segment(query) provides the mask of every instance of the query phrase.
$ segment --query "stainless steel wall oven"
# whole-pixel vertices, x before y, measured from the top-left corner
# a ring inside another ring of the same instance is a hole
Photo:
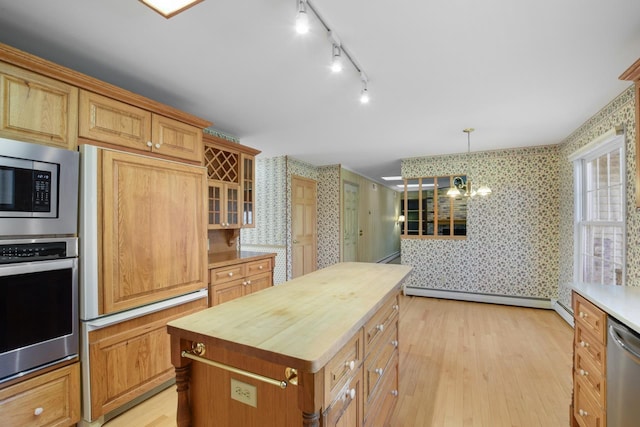
[[[56,363],[78,357],[79,342],[77,238],[30,239],[6,241],[0,241],[0,382],[4,382]]]

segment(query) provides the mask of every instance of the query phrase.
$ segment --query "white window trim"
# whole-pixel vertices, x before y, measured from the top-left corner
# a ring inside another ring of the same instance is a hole
[[[586,181],[584,163],[616,149],[621,149],[621,175],[625,181],[621,197],[623,207],[622,230],[624,242],[622,249],[622,285],[626,284],[626,244],[627,240],[626,225],[627,214],[626,193],[627,180],[626,173],[626,142],[624,128],[617,126],[569,155],[568,159],[573,162],[574,178],[574,261],[573,278],[575,283],[581,280],[582,262],[581,252],[582,244],[582,236],[580,225],[585,215],[584,209],[583,188]]]

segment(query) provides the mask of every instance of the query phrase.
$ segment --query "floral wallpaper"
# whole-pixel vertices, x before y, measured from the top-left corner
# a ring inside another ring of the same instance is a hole
[[[323,268],[334,264],[340,262],[340,255],[341,235],[340,228],[341,206],[341,169],[340,165],[335,165],[331,166],[324,166],[319,168],[318,197],[318,268]]]
[[[411,265],[415,268],[406,286],[489,294],[537,298],[556,298],[557,291],[559,236],[559,197],[560,191],[558,145],[526,148],[406,159],[402,161],[402,176],[408,178],[468,173],[472,182],[488,185],[494,192],[486,198],[477,197],[468,202],[468,238],[461,240],[403,238],[401,242],[401,258],[403,264]]]
[[[640,213],[635,206],[636,143],[635,112],[635,97],[633,84],[575,131],[560,144],[560,180],[563,184],[563,195],[560,199],[560,224],[559,233],[561,237],[560,242],[560,263],[558,283],[558,301],[567,308],[571,309],[571,290],[569,285],[573,280],[574,261],[573,254],[574,226],[574,204],[573,165],[567,158],[570,154],[616,126],[623,125],[626,131],[626,167],[627,191],[626,196],[627,210],[626,231],[627,235],[626,256],[626,286],[640,286]]]

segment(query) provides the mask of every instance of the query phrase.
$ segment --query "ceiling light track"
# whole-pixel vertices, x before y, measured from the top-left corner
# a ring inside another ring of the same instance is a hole
[[[340,72],[343,68],[336,65],[336,61],[344,57],[350,62],[358,74],[362,84],[362,89],[360,99],[361,103],[369,103],[368,84],[369,80],[366,74],[354,56],[341,41],[336,32],[327,23],[310,0],[297,0],[297,7],[298,13],[296,19],[296,29],[298,33],[305,34],[309,30],[308,11],[312,12],[320,23],[325,29],[332,44],[331,51],[332,65],[331,69],[335,72]]]

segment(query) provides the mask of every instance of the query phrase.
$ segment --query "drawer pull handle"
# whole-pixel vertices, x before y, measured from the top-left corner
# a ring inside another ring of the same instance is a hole
[[[581,409],[580,408],[578,412],[580,416],[584,416],[584,417],[588,416],[588,412]]]
[[[149,147],[152,147],[153,145],[154,144],[150,141],[147,141],[146,145]]]
[[[230,277],[234,276],[233,275],[233,272],[229,272],[228,275]]]
[[[251,280],[249,280],[245,283],[248,285],[251,285]]]
[[[397,340],[392,340],[391,343],[394,348],[397,348],[399,343],[398,342]]]
[[[353,361],[347,361],[345,364],[345,366],[349,368],[349,370],[353,370],[355,367],[355,361],[351,360]]]
[[[263,265],[261,265],[257,268],[260,270],[264,269],[263,268]]]
[[[397,304],[393,305],[393,310],[397,311],[398,309],[399,311],[399,306],[400,305]]]
[[[155,146],[156,149],[160,149],[161,145],[160,143],[156,143]]]
[[[354,399],[356,395],[356,391],[354,387],[346,392],[346,398]]]
[[[245,282],[244,280],[242,283],[243,286],[246,286],[247,284],[246,280]]]
[[[584,341],[580,341],[580,346],[584,348],[589,347],[589,343]]]
[[[397,398],[398,394],[398,390],[392,390],[391,393],[391,395],[396,396]]]
[[[580,369],[579,372],[580,375],[583,376],[587,376],[589,375],[588,371],[586,371],[582,369]]]
[[[44,411],[45,410],[41,407],[39,407],[34,410],[34,415],[36,416],[40,416]]]
[[[588,316],[588,314],[584,312],[580,311],[579,313],[579,317],[582,318],[587,318]]]
[[[380,324],[376,326],[376,329],[381,332],[383,332],[384,328],[384,324]]]
[[[384,371],[383,370],[382,368],[376,368],[374,372],[380,376],[382,376]]]

